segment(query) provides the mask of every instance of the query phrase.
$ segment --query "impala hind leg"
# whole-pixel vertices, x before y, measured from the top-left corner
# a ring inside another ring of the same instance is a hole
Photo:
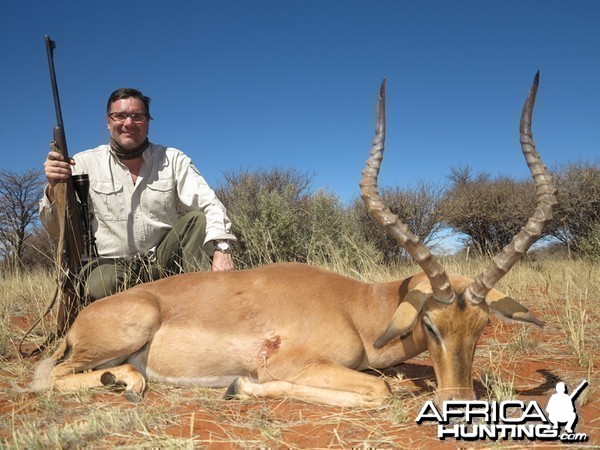
[[[38,364],[32,381],[26,391],[41,391],[55,387],[61,390],[69,390],[103,385],[101,377],[104,372],[114,372],[118,383],[125,384],[127,391],[142,392],[146,384],[143,375],[131,366],[125,369],[115,368],[128,361],[134,360],[137,367],[143,370],[149,343],[160,326],[160,310],[151,295],[138,290],[138,295],[132,296],[126,292],[95,302],[83,309],[54,353],[48,358]],[[98,375],[91,371],[92,375],[83,372],[98,369]]]
[[[151,337],[140,337],[140,341],[123,345],[109,352],[98,352],[82,351],[76,347],[70,349],[66,343],[66,358],[57,364],[51,369],[50,376],[53,388],[60,391],[69,391],[111,385],[117,385],[124,386],[127,393],[131,393],[138,396],[142,394],[145,389],[146,383],[145,377],[136,366],[143,368],[147,357],[148,345],[142,341]],[[128,345],[141,345],[141,348],[133,352],[129,349]],[[122,364],[127,361],[132,363]]]
[[[229,387],[225,395],[226,400],[239,396],[249,396],[261,398],[291,398],[309,402],[335,406],[356,407],[376,407],[383,406],[392,396],[391,390],[385,381],[377,377],[353,370],[334,363],[320,363],[311,365],[292,381],[282,380],[274,380],[262,382],[255,382],[245,377],[238,378]]]
[[[70,350],[64,340],[52,356],[41,361],[37,366],[32,380],[26,388],[14,387],[19,392],[38,392],[51,389],[55,389],[59,391],[69,391],[111,385],[119,385],[124,386],[126,392],[139,395],[145,390],[146,380],[140,371],[133,364],[121,364],[127,357],[121,358],[101,369],[87,371],[75,362],[65,357]],[[137,362],[146,358],[146,346],[141,351],[134,355]],[[63,362],[57,363],[60,359]]]
[[[56,367],[53,374],[54,378],[54,388],[60,391],[73,391],[88,388],[116,385],[124,386],[126,392],[140,397],[146,388],[146,381],[143,375],[131,364],[124,364],[107,369],[95,370],[88,372],[72,374],[62,374],[59,366]]]

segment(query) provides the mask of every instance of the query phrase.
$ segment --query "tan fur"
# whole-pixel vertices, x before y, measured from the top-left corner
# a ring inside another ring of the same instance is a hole
[[[292,397],[308,401],[345,406],[379,406],[392,395],[383,379],[359,372],[368,368],[382,369],[402,362],[428,349],[432,357],[441,395],[472,397],[471,366],[475,344],[488,318],[488,305],[444,305],[430,298],[417,302],[405,311],[414,318],[403,318],[402,323],[413,324],[402,339],[395,338],[378,350],[373,344],[389,327],[404,298],[416,289],[427,293],[427,278],[421,274],[397,282],[378,284],[363,283],[322,269],[300,264],[276,264],[253,270],[217,273],[192,273],[175,276],[139,286],[93,303],[82,311],[53,355],[38,366],[30,390],[70,390],[112,383],[123,384],[127,391],[141,395],[145,387],[145,378],[183,385],[225,386],[237,379],[234,394],[264,397]],[[470,279],[451,274],[452,287],[460,296]],[[443,337],[441,342],[424,329],[423,320],[432,322]]]

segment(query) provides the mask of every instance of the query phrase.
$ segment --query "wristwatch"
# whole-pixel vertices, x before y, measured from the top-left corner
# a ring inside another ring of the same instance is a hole
[[[231,253],[231,247],[230,243],[226,240],[216,240],[214,250],[217,251],[227,254]]]

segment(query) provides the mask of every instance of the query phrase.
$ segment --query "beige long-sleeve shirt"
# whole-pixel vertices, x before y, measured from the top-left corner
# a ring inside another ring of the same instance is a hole
[[[143,155],[144,161],[134,185],[129,169],[109,152],[108,144],[74,155],[75,164],[73,174],[88,173],[90,181],[90,208],[93,215],[92,226],[99,256],[128,258],[140,255],[152,254],[169,231],[185,213],[192,211],[204,211],[207,223],[204,250],[211,255],[214,247],[209,242],[223,239],[236,240],[235,236],[230,232],[231,224],[224,207],[187,156],[177,149],[151,144]],[[58,223],[55,205],[44,195],[40,202],[40,220],[51,236],[58,237]]]

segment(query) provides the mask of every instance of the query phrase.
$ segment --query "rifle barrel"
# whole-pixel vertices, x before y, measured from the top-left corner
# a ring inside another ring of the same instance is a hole
[[[47,34],[45,37],[47,55],[54,101],[57,125],[61,130],[61,140],[64,147],[60,149],[64,154],[64,156],[68,158],[68,153],[66,143],[66,135],[64,130],[64,126],[57,83],[53,57],[56,46],[55,42]]]
[[[580,393],[583,389],[583,388],[587,386],[588,382],[587,378],[586,380],[585,378],[580,384],[573,392],[570,396],[571,400],[574,400]]]

